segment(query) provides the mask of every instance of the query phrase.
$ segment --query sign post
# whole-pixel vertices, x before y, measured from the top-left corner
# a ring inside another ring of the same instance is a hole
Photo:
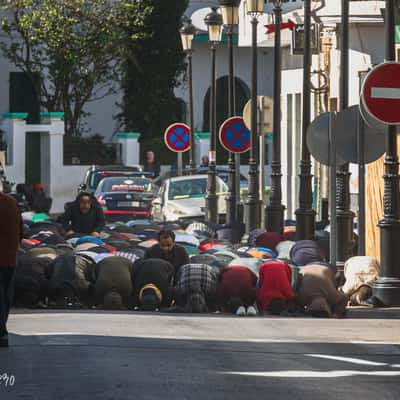
[[[388,306],[400,306],[400,269],[398,265],[400,257],[400,248],[398,244],[400,239],[399,179],[398,164],[397,137],[396,126],[400,125],[400,115],[398,111],[400,104],[400,64],[395,62],[395,46],[394,23],[394,11],[395,5],[393,0],[386,0],[385,24],[386,30],[386,59],[391,60],[375,67],[366,77],[362,87],[361,104],[366,114],[374,120],[389,126],[386,136],[386,148],[383,203],[384,207],[384,214],[378,225],[380,229],[381,241],[381,266],[380,277],[373,285],[373,298],[376,302]]]

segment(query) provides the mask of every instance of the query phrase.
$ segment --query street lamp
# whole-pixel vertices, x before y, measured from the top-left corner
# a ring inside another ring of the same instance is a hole
[[[279,0],[274,0],[275,28],[274,55],[274,83],[273,136],[273,153],[271,165],[271,183],[270,202],[266,209],[266,225],[268,231],[283,233],[284,223],[284,212],[285,208],[282,204],[282,187],[281,180],[282,176],[281,169],[281,71],[282,65],[281,42],[282,5],[285,1]]]
[[[337,188],[336,198],[337,198],[336,212],[337,218],[337,259],[339,263],[343,265],[347,259],[353,256],[354,242],[354,235],[353,231],[354,223],[354,214],[350,208],[350,179],[349,164],[344,164],[336,174]],[[344,110],[348,107],[349,97],[349,0],[342,0],[341,36],[340,43],[341,58],[340,63],[341,67],[340,76],[340,110]]]
[[[259,145],[257,123],[257,89],[258,83],[257,58],[257,33],[258,17],[262,15],[264,10],[264,0],[247,0],[247,14],[251,16],[252,32],[252,73],[251,96],[251,122],[250,126],[251,136],[251,141],[249,165],[249,181],[248,194],[245,205],[246,207],[246,232],[248,233],[252,230],[261,227],[261,203],[259,193],[259,168],[258,164],[259,150]]]
[[[234,76],[234,65],[233,40],[234,26],[239,24],[239,10],[240,0],[219,0],[224,24],[228,27],[227,35],[228,39],[229,67],[228,101],[229,110],[228,112],[230,117],[235,116]],[[233,152],[229,152],[229,157],[228,161],[229,169],[229,178],[228,183],[229,189],[229,193],[226,199],[227,217],[227,221],[230,225],[238,221],[239,214],[237,200],[237,195],[240,189],[237,185],[238,179],[236,179],[236,175],[240,173],[240,163],[235,161],[240,161],[237,154],[234,161]]]
[[[302,158],[300,164],[300,179],[299,202],[300,207],[296,211],[296,235],[299,240],[310,240],[314,239],[315,220],[315,211],[312,207],[312,185],[311,162],[310,153],[307,144],[307,132],[310,122],[311,92],[311,64],[312,60],[311,49],[311,0],[304,0],[304,51],[303,74],[303,110],[302,133]]]
[[[221,42],[222,36],[222,28],[223,22],[222,15],[218,13],[217,8],[213,7],[211,12],[207,14],[204,21],[208,29],[209,41],[211,45],[211,57],[212,61],[211,76],[210,109],[210,123],[211,139],[209,157],[208,182],[207,186],[206,207],[206,211],[207,221],[214,223],[218,223],[218,198],[216,192],[216,48],[217,44]]]
[[[191,146],[190,149],[190,161],[189,159],[190,174],[192,175],[196,173],[195,150],[195,139],[194,126],[193,85],[192,62],[192,53],[193,55],[192,44],[196,29],[189,18],[184,23],[184,24],[180,30],[180,32],[183,50],[186,52],[188,61],[188,69],[189,91],[189,109],[190,141]]]

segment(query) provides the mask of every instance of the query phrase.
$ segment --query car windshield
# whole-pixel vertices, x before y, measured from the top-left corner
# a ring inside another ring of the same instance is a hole
[[[98,192],[117,192],[124,191],[147,192],[153,192],[153,187],[152,182],[148,179],[144,178],[128,177],[114,177],[110,178],[104,178],[100,183],[98,188]]]
[[[207,190],[207,178],[201,179],[187,179],[179,181],[172,181],[169,186],[168,199],[173,200],[187,198],[202,197],[206,196]]]
[[[127,176],[128,175],[137,171],[134,168],[132,169],[126,170],[122,170],[124,169],[112,171],[113,170],[105,171],[97,171],[92,173],[90,179],[90,187],[95,190],[98,186],[101,180],[107,177]]]

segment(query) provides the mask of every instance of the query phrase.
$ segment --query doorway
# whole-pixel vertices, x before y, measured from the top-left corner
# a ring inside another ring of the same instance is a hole
[[[32,132],[30,133],[26,133],[26,150],[25,173],[25,184],[33,184],[37,182],[41,182],[41,132]]]

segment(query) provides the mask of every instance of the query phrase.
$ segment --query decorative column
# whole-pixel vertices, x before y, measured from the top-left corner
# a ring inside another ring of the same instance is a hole
[[[139,139],[141,135],[140,133],[126,132],[118,132],[117,135],[118,142],[121,146],[121,160],[124,165],[128,166],[132,166],[139,165],[140,161],[140,146]]]

